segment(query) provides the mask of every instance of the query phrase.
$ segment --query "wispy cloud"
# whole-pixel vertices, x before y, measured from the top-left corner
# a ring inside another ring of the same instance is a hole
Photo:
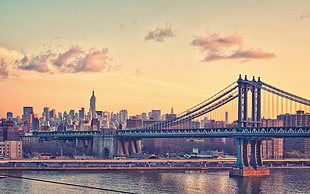
[[[167,38],[171,38],[175,36],[176,36],[172,29],[172,24],[168,22],[167,22],[165,26],[163,27],[158,27],[154,30],[149,31],[145,36],[145,40],[151,40],[158,41],[162,42],[163,41]]]
[[[263,59],[272,58],[276,56],[274,53],[264,51],[260,48],[256,49],[250,48],[252,49],[245,49],[242,37],[236,34],[230,35],[222,35],[218,33],[214,33],[204,37],[196,37],[191,43],[191,45],[199,47],[206,56],[202,61],[207,62],[216,61],[226,59],[231,59],[240,60],[243,62],[253,59]]]
[[[7,49],[8,48],[0,47],[0,79],[4,79],[9,77],[10,76],[14,75],[11,71],[14,67],[15,63],[23,58],[23,54],[20,53],[16,51]]]
[[[260,49],[251,49],[247,50],[241,51],[236,51],[232,54],[227,56],[218,54],[211,54],[205,57],[203,61],[206,62],[214,61],[218,60],[227,59],[239,59],[243,60],[240,62],[246,62],[247,60],[254,59],[263,59],[272,58],[276,56],[274,53],[266,52],[265,52]]]
[[[303,12],[299,18],[302,20],[305,19],[310,18],[310,12]]]
[[[0,79],[4,78],[8,78],[9,74],[9,72],[7,68],[7,64],[5,63],[4,59],[1,59],[0,64]]]
[[[35,71],[41,73],[71,73],[88,72],[92,73],[101,72],[107,72],[118,71],[120,67],[109,64],[111,60],[108,54],[108,49],[101,49],[91,48],[86,51],[77,46],[73,46],[66,51],[62,53],[57,53],[50,51],[52,50],[42,51],[41,53],[34,55],[25,55],[13,50],[9,50],[0,46],[0,78],[8,78],[10,74],[18,69],[20,70]]]
[[[231,47],[237,45],[242,45],[242,39],[240,36],[236,35],[222,36],[219,34],[211,34],[211,35],[204,37],[197,37],[190,43],[194,46],[197,46],[203,49],[204,50],[209,51],[216,52],[220,49],[227,47]]]
[[[110,65],[108,65],[109,58],[107,54],[109,50],[105,49],[100,50],[93,48],[90,49],[86,52],[77,46],[73,46],[67,51],[59,55],[58,57],[53,64],[57,67],[60,72],[68,73],[87,72],[100,72],[104,70],[110,71]]]

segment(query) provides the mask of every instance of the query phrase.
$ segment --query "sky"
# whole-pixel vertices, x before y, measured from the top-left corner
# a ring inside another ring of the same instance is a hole
[[[52,1],[42,0],[18,0],[14,1],[0,0],[0,118],[6,117],[6,112],[13,112],[14,116],[21,115],[24,106],[33,106],[36,114],[41,115],[45,106],[60,112],[73,109],[78,111],[82,106],[88,111],[90,97],[94,88],[97,101],[97,109],[114,113],[126,108],[131,116],[159,108],[164,113],[169,113],[172,106],[176,113],[182,112],[208,98],[238,79],[239,74],[258,77],[265,82],[308,99],[310,98],[309,82],[310,62],[310,0],[298,0],[250,1],[246,0],[224,1],[199,0],[189,1],[181,0],[131,1],[109,0],[56,0]]]

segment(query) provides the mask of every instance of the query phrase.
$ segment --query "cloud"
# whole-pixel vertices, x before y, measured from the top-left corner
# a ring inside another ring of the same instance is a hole
[[[28,58],[26,57],[22,60],[24,61],[26,65],[21,65],[17,67],[22,70],[36,71],[42,73],[44,73],[49,72],[49,68],[47,67],[46,63],[35,59],[31,60],[28,64]]]
[[[303,14],[299,17],[301,20],[305,19],[310,18],[310,12],[306,12],[302,13]]]
[[[53,64],[57,67],[60,72],[70,73],[87,72],[100,72],[104,70],[108,72],[112,71],[113,67],[107,63],[110,59],[107,54],[108,50],[107,49],[103,49],[99,50],[95,48],[90,48],[87,53],[75,45],[74,47],[69,48],[69,50],[62,54],[59,54],[59,56],[55,61]]]
[[[238,58],[236,59],[243,58],[260,59],[263,59],[272,58],[276,56],[275,54],[270,52],[266,52],[261,49],[249,49],[251,50],[239,51],[235,52],[234,54],[229,57],[232,58]]]
[[[223,36],[222,37],[218,34],[211,34],[210,36],[202,37],[198,37],[194,39],[191,43],[191,45],[201,47],[203,50],[207,50],[215,52],[224,47],[231,47],[237,45],[242,45],[243,42],[241,37],[237,35]]]
[[[276,56],[274,53],[264,51],[260,48],[256,49],[244,49],[244,45],[242,37],[236,34],[230,35],[220,35],[219,33],[215,33],[204,37],[196,37],[191,43],[191,45],[199,47],[206,56],[202,61],[207,62],[216,61],[226,59],[237,60],[241,60],[244,62],[253,59],[265,59],[272,58]]]
[[[0,79],[4,78],[8,78],[9,74],[9,71],[7,69],[7,65],[4,60],[5,59],[1,59],[0,64]]]
[[[228,55],[230,56],[212,54],[207,56],[203,61],[206,62],[214,61],[218,60],[227,59],[242,59],[243,61],[244,62],[250,59],[265,59],[272,58],[276,56],[274,53],[262,51],[261,49],[251,49],[242,51],[240,50],[235,52],[231,55]]]
[[[59,67],[65,64],[70,63],[69,61],[73,59],[76,59],[74,58],[80,56],[78,55],[85,53],[77,46],[72,46],[69,50],[61,54],[59,54],[58,58],[54,61],[54,65],[55,65]]]
[[[16,61],[20,60],[24,57],[23,54],[20,53],[16,51],[7,49],[8,48],[0,47],[0,79],[8,78],[11,75],[15,75],[9,72],[13,69]]]
[[[157,27],[156,30],[150,31],[149,32],[149,33],[145,35],[145,40],[152,40],[162,42],[167,38],[171,38],[175,36],[176,36],[172,29],[172,24],[168,22],[167,22],[164,28]]]
[[[53,62],[53,58],[57,55],[54,53],[50,51],[52,50],[49,50],[42,52],[38,55],[32,56],[25,56],[20,60],[15,62],[18,64],[17,67],[18,69],[32,71],[36,71],[42,73],[50,72],[50,70],[48,66],[50,64]]]
[[[98,50],[93,48],[89,50],[89,52],[81,62],[81,68],[79,69],[80,71],[93,72],[99,72],[103,70],[106,67],[108,58],[107,55],[108,50],[106,49]]]
[[[116,66],[109,64],[110,60],[107,49],[101,49],[91,48],[86,51],[77,46],[73,46],[66,51],[61,53],[57,53],[47,50],[35,55],[24,55],[16,51],[12,51],[5,48],[0,47],[0,78],[7,78],[10,76],[10,72],[16,71],[17,69],[21,70],[30,71],[35,71],[41,73],[68,73],[91,72],[89,73],[104,72],[102,71],[109,72],[118,71],[121,66]]]

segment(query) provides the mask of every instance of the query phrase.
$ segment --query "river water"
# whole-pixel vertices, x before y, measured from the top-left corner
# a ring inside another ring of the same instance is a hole
[[[310,169],[271,169],[271,176],[262,178],[230,178],[228,170],[206,171],[156,171],[101,171],[93,172],[53,171],[9,171],[4,173],[16,176],[47,180],[101,188],[122,191],[137,193],[164,193],[182,193],[186,194],[199,193],[227,193],[231,194],[236,193],[240,194],[247,193],[271,193],[275,194],[290,193],[310,193]],[[108,191],[64,185],[42,182],[38,181],[7,177],[0,179],[0,193],[32,193],[37,194],[44,193],[55,193],[59,194],[66,193],[78,193],[82,194],[103,193],[117,193],[119,192]]]

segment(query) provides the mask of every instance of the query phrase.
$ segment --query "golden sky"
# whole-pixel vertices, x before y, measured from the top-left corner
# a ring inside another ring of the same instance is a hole
[[[238,79],[238,75],[259,76],[265,82],[306,98],[310,98],[309,84],[310,60],[310,1],[306,0],[247,1],[243,0],[231,1],[185,1],[181,0],[163,1],[82,1],[76,0],[60,1],[0,1],[0,118],[5,117],[7,112],[12,112],[16,115],[21,115],[23,106],[33,106],[36,114],[42,115],[43,107],[47,106],[59,112],[84,107],[88,110],[91,93],[94,87],[98,110],[116,112],[126,108],[131,116],[155,109],[161,109],[163,113],[168,113],[173,106],[176,113],[181,112],[206,99]]]

